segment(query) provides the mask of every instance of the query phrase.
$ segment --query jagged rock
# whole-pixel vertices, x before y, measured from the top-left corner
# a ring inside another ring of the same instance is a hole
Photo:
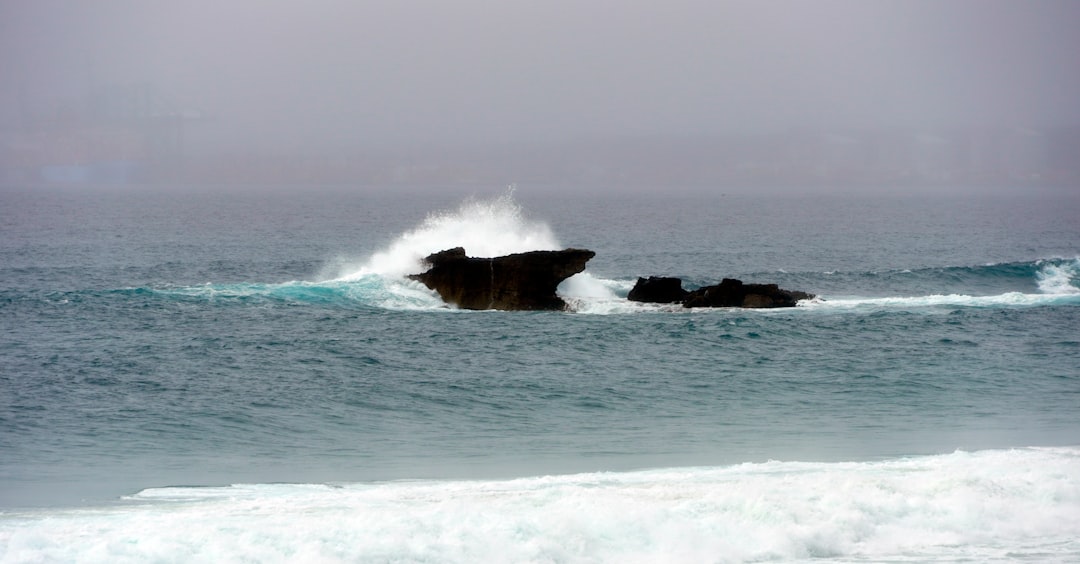
[[[626,297],[631,301],[655,303],[682,303],[689,294],[682,286],[682,280],[674,277],[665,277],[651,276],[647,278],[638,278],[637,282]]]
[[[794,307],[799,300],[810,299],[813,295],[799,291],[782,290],[775,284],[744,284],[741,280],[727,278],[723,279],[720,284],[703,287],[689,292],[682,289],[680,278],[651,277],[647,279],[641,277],[628,295],[628,299],[633,301],[657,303],[668,303],[681,302],[684,307],[730,307],[761,308]],[[682,299],[671,299],[680,293],[684,294]]]
[[[725,278],[717,285],[703,287],[693,291],[683,303],[684,307],[730,307],[761,308],[794,307],[800,299],[807,299],[812,296],[803,292],[782,290],[775,284],[746,284],[736,279]]]
[[[587,261],[596,256],[593,251],[582,249],[568,249],[557,251],[534,251],[489,258],[468,257],[463,248],[457,247],[429,255],[424,261],[430,268],[424,273],[409,276],[439,293],[443,300],[464,309],[533,310],[565,310],[566,304],[556,293],[557,286],[567,278],[584,270]]]

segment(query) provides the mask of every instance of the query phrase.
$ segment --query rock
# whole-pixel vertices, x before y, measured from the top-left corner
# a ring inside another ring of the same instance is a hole
[[[782,290],[775,284],[746,284],[736,279],[724,278],[719,285],[707,286],[691,292],[689,297],[683,303],[684,307],[730,307],[761,308],[794,307],[800,299],[807,299],[812,296],[803,292]]]
[[[684,307],[742,307],[744,300],[744,284],[738,279],[724,278],[719,285],[706,286],[693,291],[683,303]]]
[[[444,301],[463,309],[534,310],[562,310],[567,305],[555,292],[563,280],[583,271],[588,260],[596,256],[593,251],[582,249],[568,249],[557,251],[534,251],[489,258],[468,257],[464,248],[457,247],[429,255],[424,261],[429,268],[426,272],[409,276],[439,293]],[[745,284],[738,279],[725,278],[719,284],[688,291],[682,288],[682,280],[677,277],[639,278],[627,298],[632,301],[655,303],[681,303],[685,308],[704,307],[730,307],[761,308],[794,307],[799,300],[813,298],[809,293],[781,289],[775,284]]]
[[[668,303],[681,302],[684,307],[728,307],[761,308],[794,307],[799,300],[810,299],[813,295],[799,291],[782,290],[775,284],[745,284],[740,280],[728,278],[723,279],[720,284],[707,286],[688,292],[682,289],[680,278],[671,278],[651,277],[647,279],[640,278],[628,295],[628,299],[634,301],[657,303]],[[673,299],[680,291],[685,295],[681,300]]]
[[[655,303],[682,303],[690,293],[682,288],[682,280],[674,277],[663,277],[651,276],[647,278],[638,278],[637,282],[626,297],[631,301]]]
[[[448,303],[464,309],[482,310],[487,309],[510,310],[565,310],[566,304],[556,293],[557,286],[567,278],[584,270],[587,261],[596,256],[593,251],[582,249],[568,249],[557,251],[534,251],[489,258],[468,257],[464,249],[459,247],[428,255],[424,262],[430,267],[426,272],[408,276],[434,290]]]

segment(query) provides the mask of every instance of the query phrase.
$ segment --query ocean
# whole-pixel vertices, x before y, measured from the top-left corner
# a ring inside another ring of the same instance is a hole
[[[526,186],[480,188],[9,187],[0,190],[0,562],[445,562],[1080,561],[1080,192],[1046,189],[1009,192],[630,191]],[[597,252],[585,271],[559,287],[569,312],[456,311],[406,275],[420,270],[420,257],[456,245],[475,257],[578,246]],[[638,276],[680,276],[690,288],[732,277],[816,294],[788,310],[696,309],[628,302],[625,297]]]

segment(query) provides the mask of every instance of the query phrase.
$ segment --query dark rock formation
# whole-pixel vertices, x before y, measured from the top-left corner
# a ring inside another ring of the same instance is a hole
[[[775,284],[746,284],[736,279],[725,278],[717,285],[703,287],[691,292],[689,296],[683,303],[684,307],[733,307],[758,308],[794,307],[800,299],[808,299],[812,296],[804,292],[782,290]]]
[[[651,276],[647,278],[638,278],[637,282],[627,296],[630,301],[657,303],[681,303],[688,297],[689,292],[682,288],[682,280],[674,277],[659,277]]]
[[[794,307],[799,300],[809,299],[814,296],[805,292],[784,290],[773,284],[745,284],[739,280],[727,278],[723,279],[720,284],[707,286],[691,291],[683,290],[681,286],[682,281],[677,278],[651,277],[647,279],[641,277],[628,295],[628,300],[655,303],[670,303],[681,302],[684,307],[730,307],[761,308]]]
[[[464,309],[535,310],[564,310],[567,304],[556,295],[556,289],[563,280],[584,270],[587,261],[596,256],[593,251],[581,249],[567,249],[559,251],[534,251],[490,258],[467,257],[464,248],[458,247],[429,255],[424,262],[431,267],[426,272],[409,276],[439,293],[443,300]]]
[[[556,293],[558,285],[567,278],[583,271],[588,260],[596,256],[593,251],[581,249],[567,249],[559,251],[534,251],[490,258],[467,257],[465,249],[458,247],[429,255],[424,262],[430,267],[426,272],[408,276],[436,291],[448,303],[464,309],[535,310],[565,310],[566,304]],[[686,308],[703,307],[728,307],[761,308],[794,307],[798,301],[814,297],[804,292],[784,290],[773,284],[745,284],[737,279],[724,278],[721,283],[689,291],[682,288],[682,279],[670,277],[640,278],[628,295],[630,301],[656,303],[679,303]]]

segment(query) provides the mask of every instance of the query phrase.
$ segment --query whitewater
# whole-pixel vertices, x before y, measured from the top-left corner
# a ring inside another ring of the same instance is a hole
[[[875,462],[826,464],[770,462],[714,468],[695,468],[554,476],[495,481],[407,481],[354,484],[240,484],[224,487],[173,487],[142,490],[111,507],[38,514],[5,515],[0,526],[6,561],[223,561],[428,561],[451,562],[506,561],[734,562],[771,560],[904,561],[973,560],[983,562],[1022,560],[1068,560],[1080,553],[1077,518],[1080,513],[1080,448],[1060,448],[949,454]]]
[[[81,192],[5,189],[0,198],[0,562],[359,561],[429,562],[1076,561],[1080,556],[1080,204],[1071,192],[971,198],[954,197],[735,195],[596,196],[527,188],[478,194],[308,190],[281,194]],[[423,270],[423,256],[457,245],[476,257],[579,246],[598,252],[585,271],[559,286],[570,307],[564,312],[461,311],[406,276]],[[637,276],[680,276],[690,288],[732,277],[811,292],[818,297],[780,310],[694,309],[626,301]]]
[[[527,218],[511,187],[502,195],[485,200],[470,198],[454,210],[440,210],[429,214],[419,226],[402,234],[387,248],[375,253],[359,266],[338,266],[339,273],[324,281],[293,281],[281,284],[249,284],[216,285],[209,283],[201,286],[160,290],[165,293],[212,299],[267,297],[286,300],[315,301],[338,297],[382,308],[444,309],[448,307],[434,292],[406,277],[426,270],[423,259],[430,254],[456,246],[465,248],[470,257],[492,257],[537,250],[556,250],[564,248],[547,224]],[[994,295],[933,294],[921,296],[860,297],[846,295],[805,301],[801,306],[822,309],[923,308],[937,306],[1033,306],[1047,304],[1080,302],[1080,259],[1038,259],[1028,264],[986,264],[980,276],[1002,276],[994,272],[1027,268],[1022,277],[1035,279],[1037,292],[1029,293],[1015,291]],[[569,301],[571,311],[587,313],[627,313],[643,311],[669,311],[682,308],[627,302],[624,298],[636,279],[600,279],[587,271],[569,278],[559,289],[559,295]],[[964,271],[981,268],[954,267],[935,274],[941,277],[957,276]],[[875,277],[913,275],[911,270],[898,273],[870,273]]]

